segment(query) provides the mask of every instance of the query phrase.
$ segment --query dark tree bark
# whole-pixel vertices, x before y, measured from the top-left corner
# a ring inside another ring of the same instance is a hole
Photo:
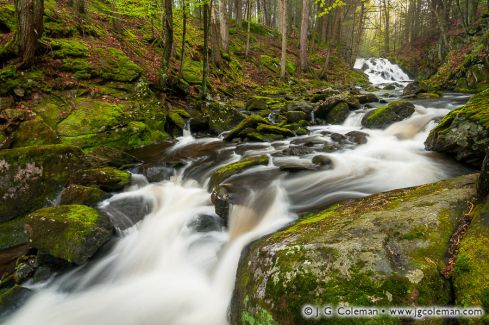
[[[85,14],[86,12],[86,0],[73,0],[73,7],[74,11],[78,14]]]
[[[36,51],[39,45],[38,42],[43,33],[43,24],[44,2],[43,0],[16,0],[15,5],[17,20],[16,47],[18,56],[20,60],[18,67],[23,68],[31,66],[34,60]]]
[[[210,5],[206,0],[202,8],[203,13],[204,35],[204,55],[203,62],[202,91],[202,95],[205,99],[207,95],[207,85],[209,69],[209,37],[210,13]]]
[[[300,44],[300,63],[302,72],[306,71],[308,67],[307,56],[307,52],[308,46],[307,41],[308,37],[309,17],[309,0],[303,0],[302,17],[301,25]]]
[[[187,25],[187,19],[186,4],[185,0],[182,0],[182,8],[183,22],[182,39],[181,48],[180,63],[179,74],[179,78],[183,78],[183,71],[185,52],[186,35]]]
[[[161,69],[160,76],[162,85],[165,86],[168,79],[169,66],[173,48],[173,0],[164,0],[164,10],[165,10],[162,23],[164,32],[164,46],[162,59],[161,64]]]
[[[242,26],[242,0],[235,0],[236,19],[236,24],[238,28],[241,28]]]

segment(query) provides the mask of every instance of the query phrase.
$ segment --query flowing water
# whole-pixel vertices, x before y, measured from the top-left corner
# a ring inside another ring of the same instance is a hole
[[[323,208],[342,199],[361,197],[376,192],[428,183],[467,172],[464,168],[424,149],[424,141],[436,122],[450,110],[466,101],[468,97],[458,94],[446,94],[444,98],[436,101],[416,101],[416,111],[411,117],[384,130],[363,129],[360,123],[367,107],[352,113],[343,125],[313,126],[309,135],[268,143],[228,144],[217,138],[195,139],[188,130],[171,147],[146,151],[149,162],[134,172],[133,184],[124,191],[101,203],[100,208],[110,216],[119,231],[113,247],[89,264],[63,275],[48,283],[34,288],[37,292],[26,304],[8,320],[7,324],[94,324],[226,324],[228,308],[234,285],[236,269],[241,252],[247,244],[292,222],[303,213]],[[255,167],[226,181],[225,185],[232,194],[233,200],[227,226],[215,213],[208,188],[209,176],[220,166],[257,154],[270,155],[269,166]],[[359,59],[357,66],[367,65],[366,72],[374,83],[399,82],[408,80],[407,74],[385,59]],[[359,130],[367,134],[367,143],[357,146],[340,135]],[[325,143],[341,143],[342,149],[331,153],[324,153]],[[329,167],[317,168],[311,159],[321,154]],[[294,150],[299,150],[300,154],[290,155]],[[386,69],[382,74],[375,67]],[[147,177],[136,173],[145,171]]]

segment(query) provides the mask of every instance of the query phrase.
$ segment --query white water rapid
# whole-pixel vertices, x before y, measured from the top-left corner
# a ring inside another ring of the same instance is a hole
[[[88,265],[60,276],[40,287],[35,287],[36,292],[23,307],[6,320],[7,325],[157,325],[214,325],[227,324],[227,313],[234,286],[236,270],[241,252],[248,243],[293,221],[303,212],[323,208],[342,199],[360,197],[376,192],[428,183],[467,172],[462,168],[436,154],[424,151],[424,141],[437,120],[467,98],[448,93],[441,101],[416,101],[416,111],[411,117],[384,130],[362,129],[361,119],[369,109],[365,107],[352,113],[343,125],[313,126],[309,135],[268,143],[225,143],[219,138],[196,139],[187,131],[172,148],[150,153],[158,158],[135,172],[147,174],[135,176],[133,186],[101,203],[99,208],[109,214],[119,230],[114,246]],[[226,185],[234,197],[227,228],[215,213],[207,187],[212,170],[249,155],[269,154],[270,165],[253,168],[226,181]],[[370,67],[365,70],[373,82],[390,82],[408,80],[407,76],[397,68],[383,75],[371,67],[396,67],[384,59],[357,61]],[[358,145],[347,139],[351,131],[364,131],[368,142]],[[331,163],[329,167],[317,168],[311,161],[318,154]],[[184,161],[184,167],[173,168],[164,162],[172,160]],[[325,145],[333,144],[340,149],[328,154]],[[168,171],[157,180],[153,174]]]
[[[396,64],[391,63],[388,59],[382,58],[358,58],[355,63],[354,68],[359,69],[365,72],[369,77],[369,81],[374,84],[382,84],[396,82],[405,82],[410,80],[409,76]]]

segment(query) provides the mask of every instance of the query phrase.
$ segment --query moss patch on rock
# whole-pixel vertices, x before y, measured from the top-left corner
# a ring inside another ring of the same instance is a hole
[[[96,187],[92,186],[85,186],[73,184],[63,190],[61,194],[60,200],[60,204],[64,205],[71,204],[93,205],[110,196],[108,194]]]
[[[480,166],[487,150],[489,146],[489,89],[475,95],[463,106],[450,112],[440,122],[435,129],[431,131],[425,143],[427,149],[452,154],[456,159],[476,166]]]
[[[229,164],[225,166],[219,168],[212,174],[209,185],[209,188],[212,189],[218,184],[232,176],[242,172],[247,169],[261,165],[267,165],[269,161],[268,156],[255,156],[245,158],[237,162]]]
[[[72,177],[71,182],[77,184],[88,186],[98,186],[103,190],[112,191],[121,190],[125,185],[129,184],[132,175],[128,172],[120,170],[110,167],[105,167],[101,168],[88,169],[83,171],[79,174]]]
[[[112,232],[112,226],[106,217],[99,214],[96,209],[81,205],[65,205],[55,207],[40,209],[28,215],[26,219],[27,229],[32,242],[32,246],[43,252],[55,257],[80,265],[86,263],[91,256],[106,242],[110,239]]]
[[[210,130],[215,134],[219,134],[225,131],[227,131],[237,126],[245,117],[241,112],[234,108],[220,103],[211,103],[204,108],[203,112],[205,117],[208,121]]]
[[[8,220],[49,204],[73,173],[86,165],[85,156],[79,148],[67,145],[44,145],[2,150],[0,152],[0,221]]]
[[[409,117],[414,113],[415,109],[414,105],[408,101],[402,100],[398,100],[389,103],[388,105],[380,107],[366,114],[362,120],[362,125],[366,127],[371,128],[385,129],[392,124],[403,120]]]
[[[468,201],[475,193],[475,174],[418,187],[376,194],[366,198],[346,201],[335,205],[320,213],[309,215],[293,226],[252,243],[243,255],[238,268],[235,290],[231,305],[231,323],[240,323],[243,317],[259,317],[260,310],[264,310],[279,324],[299,324],[304,322],[300,311],[305,302],[318,306],[347,304],[353,306],[397,306],[412,305],[416,306],[445,305],[451,300],[449,282],[442,277],[440,272],[444,267],[448,241],[462,217]],[[351,325],[352,319],[334,319],[334,323]],[[385,319],[383,324],[397,324],[399,319]],[[363,324],[365,320],[357,319],[356,323]]]
[[[32,120],[26,121],[20,124],[14,135],[14,147],[20,147],[36,145],[53,144],[60,143],[60,139],[54,130],[50,126],[46,124],[42,118],[38,116]]]

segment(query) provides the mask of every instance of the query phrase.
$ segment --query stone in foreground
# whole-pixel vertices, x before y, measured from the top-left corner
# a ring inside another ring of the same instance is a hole
[[[235,290],[231,305],[231,324],[243,324],[252,319],[255,323],[301,324],[305,322],[301,315],[301,308],[306,303],[314,305],[387,306],[411,306],[448,305],[451,300],[450,283],[439,273],[445,266],[445,259],[449,240],[467,208],[468,202],[475,194],[476,175],[470,175],[418,187],[376,194],[365,198],[342,202],[318,214],[306,217],[293,226],[254,242],[243,254],[238,268]],[[471,299],[466,301],[477,302],[482,299],[478,292],[467,292]],[[352,319],[337,319],[333,323],[352,324]],[[383,324],[398,323],[399,319],[383,319]],[[357,323],[362,324],[366,320],[356,319]]]
[[[61,206],[40,209],[30,214],[26,219],[26,228],[29,234],[32,246],[36,248],[40,251],[75,264],[81,265],[87,262],[89,258],[93,256],[97,250],[111,238],[112,232],[112,226],[107,217],[103,216],[96,210],[90,207],[81,205],[63,205]]]

